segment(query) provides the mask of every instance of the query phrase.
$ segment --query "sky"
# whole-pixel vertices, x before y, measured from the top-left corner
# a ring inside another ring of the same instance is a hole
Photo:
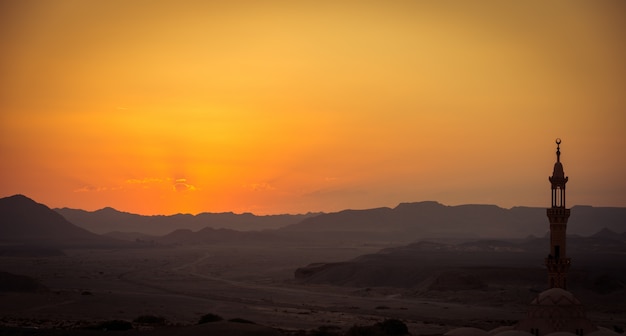
[[[49,206],[96,210],[107,206],[138,214],[162,214],[234,211],[261,214],[298,213],[393,206],[403,202],[434,200],[446,204],[495,204],[499,206],[550,206],[550,176],[555,159],[556,137],[562,138],[561,157],[568,180],[566,205],[626,206],[626,2],[620,1],[258,1],[218,1],[26,0],[0,2],[0,197],[23,194]]]

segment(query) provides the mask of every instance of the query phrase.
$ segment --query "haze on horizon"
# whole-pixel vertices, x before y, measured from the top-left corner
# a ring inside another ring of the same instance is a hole
[[[484,2],[346,1],[160,1],[25,1],[0,2],[0,197],[21,193],[49,206],[93,210],[109,206],[132,213],[159,214],[233,211],[272,214],[393,206],[401,202],[435,200],[448,205],[479,204],[546,206],[550,200],[548,178],[555,160],[555,137],[562,138],[562,158],[568,182],[568,206],[579,204],[599,206],[626,206],[626,135],[626,37],[626,3],[619,1],[574,2],[568,1]]]

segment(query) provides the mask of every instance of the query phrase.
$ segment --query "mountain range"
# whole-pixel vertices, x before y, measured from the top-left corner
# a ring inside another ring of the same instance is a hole
[[[517,207],[506,209],[493,205],[470,205],[448,206],[431,201],[412,203],[403,203],[394,208],[381,208],[362,210],[346,210],[335,213],[323,214],[305,219],[298,223],[279,229],[292,232],[318,232],[323,231],[335,234],[350,232],[366,232],[394,239],[409,238],[416,240],[422,238],[460,238],[464,239],[491,238],[520,238],[530,235],[543,236],[550,230],[545,208]],[[587,236],[605,228],[618,232],[626,232],[626,208],[595,207],[587,206],[573,206],[568,224],[568,234]]]
[[[470,205],[448,206],[432,201],[411,203],[402,203],[394,208],[379,208],[360,210],[347,210],[331,213],[311,213],[303,215],[280,215],[258,216],[248,213],[241,214],[227,213],[202,213],[197,215],[181,214],[166,216],[145,216],[117,211],[111,208],[106,208],[92,212],[65,208],[54,210],[76,225],[96,233],[104,234],[113,232],[112,236],[120,237],[134,231],[136,237],[143,235],[160,236],[167,235],[177,230],[187,230],[195,232],[208,228],[217,230],[254,231],[275,230],[282,233],[300,233],[305,234],[328,233],[336,237],[347,236],[369,238],[376,237],[392,240],[413,240],[424,237],[466,238],[517,238],[532,235],[543,236],[549,229],[545,208],[527,207],[516,207],[506,209],[493,205]],[[568,224],[568,233],[586,236],[594,233],[605,227],[617,232],[626,232],[626,208],[573,206]]]
[[[260,216],[249,213],[237,214],[231,212],[219,213],[202,213],[195,215],[188,214],[162,215],[147,216],[118,211],[109,207],[94,211],[87,211],[78,209],[60,208],[54,210],[73,223],[92,232],[102,234],[113,232],[136,232],[149,235],[161,236],[180,229],[196,231],[209,227],[215,229],[227,229],[241,231],[256,231],[274,229],[290,225],[317,215],[314,213],[294,215],[270,215]]]
[[[16,195],[0,199],[0,244],[15,244],[45,246],[84,246],[116,244],[123,240],[146,241],[163,244],[195,244],[225,242],[263,241],[272,243],[281,241],[302,242],[354,243],[377,242],[411,243],[423,239],[453,239],[464,240],[514,238],[521,238],[529,236],[544,237],[550,228],[544,208],[519,207],[505,209],[492,205],[471,205],[449,206],[430,201],[413,203],[403,203],[394,208],[380,208],[361,210],[348,210],[325,214],[259,216],[233,213],[164,216],[144,216],[120,212],[111,208],[92,212],[63,208],[55,211],[22,195]],[[626,208],[613,208],[582,206],[573,206],[568,226],[568,235],[589,236],[605,228],[609,232],[626,233]],[[91,232],[103,233],[116,228],[105,236]]]

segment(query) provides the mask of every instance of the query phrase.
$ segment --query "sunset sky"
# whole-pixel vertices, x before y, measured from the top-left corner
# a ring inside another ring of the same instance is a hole
[[[555,159],[555,138],[561,137],[562,163],[570,180],[567,186],[568,206],[577,204],[626,207],[626,2],[622,1],[183,1],[125,1],[119,0],[0,1],[0,197],[21,193],[49,206],[94,210],[108,206],[142,215],[233,211],[272,214],[394,206],[401,202],[435,200],[447,205],[478,204],[550,206],[549,178]]]

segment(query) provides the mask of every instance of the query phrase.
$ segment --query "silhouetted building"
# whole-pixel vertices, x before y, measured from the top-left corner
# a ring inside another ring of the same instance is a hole
[[[569,178],[564,175],[563,165],[560,161],[560,148],[561,140],[557,138],[556,162],[554,166],[553,173],[549,180],[551,184],[551,207],[547,209],[547,214],[550,224],[550,253],[544,261],[548,271],[548,285],[549,289],[539,294],[530,304],[527,318],[519,322],[516,329],[540,336],[559,331],[567,331],[582,336],[599,329],[586,318],[583,305],[573,294],[567,291],[567,274],[572,260],[566,256],[566,233],[567,223],[571,210],[566,208],[565,198],[565,188]]]
[[[564,173],[563,165],[560,161],[560,146],[561,140],[557,139],[556,163],[554,165],[553,173],[549,180],[551,184],[552,199],[551,203],[551,207],[547,209],[547,214],[550,224],[550,253],[544,261],[548,271],[549,287],[567,289],[567,273],[570,267],[571,259],[566,257],[566,232],[568,219],[570,215],[570,209],[566,209],[566,184],[568,180]]]

